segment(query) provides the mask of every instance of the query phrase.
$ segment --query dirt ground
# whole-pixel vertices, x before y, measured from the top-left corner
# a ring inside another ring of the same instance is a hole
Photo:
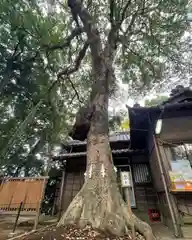
[[[44,240],[42,239],[49,240],[74,240],[78,240],[82,239],[86,240],[129,240],[131,239],[131,235],[127,235],[122,237],[113,236],[109,234],[103,233],[93,229],[89,226],[88,226],[83,229],[78,228],[77,226],[71,225],[70,226],[62,227],[58,228],[54,227],[47,229],[45,231],[34,233],[28,236],[19,239],[24,240]]]
[[[0,224],[0,240],[7,240],[11,233],[14,225],[13,224],[1,223]],[[31,227],[24,226],[26,227],[19,227],[18,230],[17,228],[15,232],[16,236],[18,233],[19,235],[23,233],[27,232],[31,230]]]
[[[18,225],[14,234],[11,234],[13,229],[15,220],[15,216],[9,215],[8,216],[0,215],[0,240],[6,240],[14,236],[23,234],[29,232],[33,229],[34,223],[34,219],[31,217],[30,216],[26,217],[20,217],[18,223]],[[56,219],[51,219],[53,218],[47,217],[47,218],[43,216],[43,218],[40,218],[40,224],[39,222],[38,228],[43,228],[46,226],[53,225],[56,221]]]
[[[74,226],[68,226],[59,228],[53,227],[51,227],[41,232],[36,233],[28,236],[27,237],[19,238],[19,240],[87,240],[130,240],[132,239],[131,232],[130,234],[126,236],[120,237],[113,236],[109,234],[103,233],[93,229],[89,226],[83,229],[79,229],[78,227]],[[172,232],[166,227],[162,224],[157,224],[152,226],[153,230],[154,233],[157,240],[192,240],[191,238],[189,239],[180,238],[180,239],[174,237]],[[136,239],[137,240],[142,240],[143,238],[141,235],[137,234]]]
[[[38,226],[38,231],[24,237],[19,237],[18,240],[44,240],[42,239],[49,240],[80,240],[84,239],[95,240],[128,240],[132,239],[131,232],[129,235],[122,237],[116,237],[105,233],[99,232],[95,230],[88,226],[84,229],[80,229],[76,226],[69,226],[58,228],[54,227],[56,226],[57,219],[43,217],[40,224]],[[157,240],[176,240],[171,231],[165,226],[161,223],[153,224],[152,227],[154,233]],[[14,235],[9,235],[12,231],[14,223],[13,218],[7,217],[3,220],[0,216],[0,240],[7,240]],[[28,221],[24,218],[20,218],[20,223],[16,230],[16,235],[19,235],[30,232],[33,228],[33,221]],[[143,240],[142,236],[137,235],[136,240]],[[187,239],[181,239],[184,240],[189,240]],[[44,227],[47,226],[47,228]]]
[[[14,225],[15,224],[9,223],[2,223],[1,221],[0,226],[0,240],[6,240],[10,237],[12,236],[11,233],[13,229]],[[18,226],[18,227],[15,232],[14,236],[17,235],[19,235],[23,233],[28,232],[32,230],[32,226],[27,226],[28,225],[24,226]]]

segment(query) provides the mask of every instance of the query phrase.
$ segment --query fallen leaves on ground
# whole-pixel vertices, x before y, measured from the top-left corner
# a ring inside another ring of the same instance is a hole
[[[23,240],[128,240],[132,239],[131,234],[130,234],[123,236],[116,236],[108,234],[95,230],[89,226],[86,226],[86,227],[82,229],[76,226],[72,225],[67,225],[69,226],[55,228],[57,227],[55,227],[49,228],[43,231],[37,232],[27,236],[26,236],[20,239]]]

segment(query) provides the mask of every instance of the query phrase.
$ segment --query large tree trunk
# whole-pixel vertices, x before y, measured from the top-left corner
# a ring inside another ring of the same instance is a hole
[[[89,13],[82,5],[82,1],[74,1],[68,1],[71,10],[78,16],[79,16],[84,26],[90,46],[92,61],[92,72],[94,81],[90,98],[89,109],[91,109],[91,113],[88,118],[89,124],[89,131],[87,141],[87,163],[85,183],[80,191],[76,196],[60,220],[59,225],[63,225],[71,223],[76,223],[82,226],[90,224],[95,228],[108,231],[114,234],[120,235],[125,233],[134,226],[136,230],[142,234],[148,240],[154,239],[150,226],[138,219],[131,211],[129,211],[123,200],[118,187],[116,179],[116,175],[113,164],[112,157],[108,136],[108,108],[109,88],[113,83],[115,79],[114,71],[112,64],[114,58],[116,45],[116,34],[118,30],[116,27],[111,29],[107,42],[104,48],[102,47],[102,43],[99,32],[95,26]]]
[[[123,200],[117,184],[109,141],[108,136],[108,75],[109,70],[105,63],[101,63],[94,69],[95,81],[95,85],[93,91],[96,92],[93,102],[94,106],[94,111],[92,115],[87,142],[87,163],[85,183],[80,191],[74,199],[60,220],[59,225],[63,225],[72,223],[76,223],[83,227],[88,224],[90,224],[95,228],[111,232],[113,234],[121,235],[127,233],[128,229],[131,229],[134,224],[135,229],[143,235],[148,240],[153,239],[153,235],[150,227],[145,223],[138,219],[129,211],[127,206]]]

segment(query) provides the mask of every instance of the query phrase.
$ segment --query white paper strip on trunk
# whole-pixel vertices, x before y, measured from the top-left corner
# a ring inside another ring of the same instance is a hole
[[[102,164],[101,169],[101,173],[104,178],[105,175],[105,171],[104,164]]]
[[[93,177],[92,176],[92,163],[89,169],[89,178]]]

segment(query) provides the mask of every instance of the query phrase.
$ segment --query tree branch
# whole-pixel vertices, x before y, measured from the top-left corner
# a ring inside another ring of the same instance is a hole
[[[57,83],[61,81],[62,80],[64,75],[69,76],[71,74],[72,74],[78,70],[85,55],[89,45],[88,41],[87,40],[84,44],[83,48],[82,48],[77,57],[74,63],[74,66],[72,67],[67,67],[63,70],[57,74],[57,79],[53,82],[48,90],[48,94],[50,94],[50,93]]]
[[[87,48],[88,50],[89,43],[87,40],[84,44],[83,48],[80,51],[76,59],[73,67],[72,68],[70,67],[65,68],[65,69],[58,73],[57,78],[58,79],[64,75],[69,75],[75,72],[79,69],[81,63],[86,54]]]
[[[89,41],[92,54],[92,58],[93,57],[95,58],[93,59],[100,58],[100,54],[102,50],[101,42],[99,33],[97,29],[95,28],[91,17],[89,13],[86,8],[82,5],[82,1],[78,0],[68,0],[68,5],[73,13],[74,13],[79,16],[84,26],[85,32],[86,30],[87,36]]]
[[[14,61],[15,63],[18,59],[18,58],[22,52],[18,52],[19,46],[20,45],[22,40],[23,40],[23,36],[22,39],[21,37],[15,46],[14,50],[11,56],[7,58],[6,66],[5,70],[1,71],[0,74],[4,75],[3,76],[3,78],[1,82],[0,83],[0,94],[1,94],[4,88],[8,83],[10,80],[11,75],[13,71],[14,70],[16,70],[12,67],[14,66]]]
[[[76,95],[75,93],[73,96],[73,98],[72,96],[70,103],[69,101],[69,105],[71,105]]]
[[[109,16],[112,28],[114,25],[114,0],[110,0],[110,15]]]
[[[123,10],[121,18],[118,24],[119,26],[120,27],[126,16],[126,13],[128,8],[131,3],[131,0],[128,0]]]
[[[142,60],[148,64],[149,66],[149,67],[153,73],[153,76],[156,77],[156,74],[155,69],[152,63],[148,60],[138,53],[129,48],[128,48],[130,52],[131,52],[136,56],[142,61]]]
[[[67,76],[67,78],[69,81],[75,93],[75,94],[77,97],[80,103],[83,103],[83,101],[81,100],[77,90],[76,89],[74,85],[69,76]]]
[[[119,16],[115,24],[114,19],[109,20],[111,21],[113,20],[111,29],[108,36],[108,40],[107,44],[105,48],[105,55],[111,56],[111,58],[113,54],[116,49],[118,40],[118,32],[121,27],[121,25],[125,19],[126,18],[126,14],[127,10],[131,3],[131,0],[128,0],[124,7],[120,12],[122,11],[121,17]],[[112,14],[114,10],[114,6],[111,5],[114,4],[115,4],[113,0],[110,0],[110,14]],[[130,24],[132,27],[132,22]]]
[[[56,44],[51,46],[47,45],[42,46],[45,47],[48,49],[46,50],[53,51],[58,49],[62,49],[69,46],[71,42],[74,38],[78,36],[84,32],[84,29],[80,27],[79,28],[75,28],[72,32],[70,36],[67,37],[64,43]]]
[[[127,28],[125,32],[124,31],[124,35],[128,35],[127,34],[131,29],[136,19],[138,12],[137,10],[132,16],[130,23]]]

